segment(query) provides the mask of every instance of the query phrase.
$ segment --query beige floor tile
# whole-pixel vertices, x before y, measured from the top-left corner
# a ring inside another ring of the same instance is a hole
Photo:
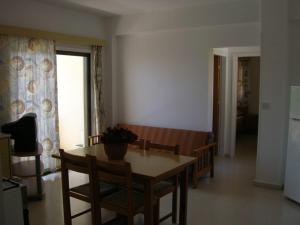
[[[234,158],[220,157],[216,157],[215,179],[206,178],[201,178],[197,189],[189,189],[188,221],[188,225],[300,225],[300,205],[286,199],[281,190],[273,190],[254,186],[253,181],[255,174],[256,146],[256,139],[250,136],[244,136],[239,139],[237,146],[237,153]],[[30,219],[31,225],[63,225],[62,200],[61,198],[60,173],[45,176],[45,200],[38,202],[31,202],[29,206],[30,210]],[[167,213],[171,206],[171,198],[168,196],[161,200],[161,214]],[[76,174],[71,174],[72,185],[80,184],[86,181],[87,177]],[[90,206],[74,199],[72,211],[77,212]],[[75,225],[90,225],[89,214],[73,221]],[[136,216],[136,225],[143,225],[143,216]],[[104,211],[105,220],[113,214]],[[167,225],[171,224],[169,219],[162,224]]]

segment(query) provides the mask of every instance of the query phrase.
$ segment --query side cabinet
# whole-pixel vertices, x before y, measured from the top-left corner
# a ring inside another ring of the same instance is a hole
[[[10,139],[9,135],[0,134],[0,177],[3,177],[10,178],[12,174],[11,171],[11,158],[10,143]]]

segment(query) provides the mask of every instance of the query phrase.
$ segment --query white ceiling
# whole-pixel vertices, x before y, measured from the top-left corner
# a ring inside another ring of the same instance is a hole
[[[73,7],[92,10],[98,12],[103,15],[122,15],[144,13],[154,11],[163,10],[167,10],[181,8],[191,7],[199,5],[217,3],[227,2],[242,1],[254,1],[252,0],[36,0],[46,2],[52,4],[57,4],[65,6]]]

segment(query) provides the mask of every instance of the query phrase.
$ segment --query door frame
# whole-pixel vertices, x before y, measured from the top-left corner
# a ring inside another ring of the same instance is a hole
[[[261,57],[261,55],[260,51],[253,51],[248,52],[240,52],[232,53],[232,63],[233,67],[232,76],[232,100],[231,109],[232,107],[231,114],[231,129],[230,134],[231,132],[230,149],[230,156],[234,158],[236,151],[236,127],[237,107],[237,90],[238,70],[238,59],[242,57]]]
[[[87,141],[88,137],[92,135],[92,107],[91,109],[92,104],[92,100],[91,83],[91,53],[89,52],[83,52],[60,50],[56,50],[56,55],[60,55],[77,56],[85,57],[87,61],[86,62],[86,76],[84,80],[84,99],[86,99],[85,104],[84,116],[86,117],[86,121],[85,128],[86,132],[85,136],[85,145],[88,145]]]

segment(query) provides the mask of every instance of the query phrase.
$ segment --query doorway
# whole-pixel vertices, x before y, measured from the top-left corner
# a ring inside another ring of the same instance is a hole
[[[218,139],[218,154],[231,157],[235,157],[236,147],[236,140],[237,106],[237,88],[238,66],[238,59],[242,57],[260,57],[260,48],[255,46],[251,47],[233,47],[213,48],[209,53],[209,78],[210,76],[209,84],[211,88],[209,89],[210,103],[210,107],[209,107],[211,118],[211,130],[217,131],[218,135],[214,137]],[[214,86],[219,88],[218,93],[214,93]],[[214,112],[214,106],[218,108],[219,114]],[[220,58],[221,60],[221,66],[219,71],[216,65],[220,64]],[[215,55],[221,57],[216,60]],[[218,84],[214,84],[216,80],[218,80]],[[218,119],[220,124],[215,123]],[[216,101],[216,95],[219,100],[219,101]],[[221,70],[220,76],[217,75]],[[216,70],[218,73],[214,73]],[[216,75],[218,77],[214,79]]]
[[[86,53],[67,52],[63,51],[57,51],[57,78],[58,100],[59,131],[60,147],[66,150],[70,150],[75,148],[87,146],[87,138],[90,133],[90,123],[91,125],[90,116],[90,98],[90,54]]]
[[[236,153],[241,154],[252,153],[246,150],[256,151],[257,142],[258,130],[259,104],[259,98],[260,76],[260,57],[238,57],[238,61],[237,84],[236,91],[237,89],[236,108]],[[251,145],[253,147],[246,148]],[[256,155],[256,152],[251,152]]]

